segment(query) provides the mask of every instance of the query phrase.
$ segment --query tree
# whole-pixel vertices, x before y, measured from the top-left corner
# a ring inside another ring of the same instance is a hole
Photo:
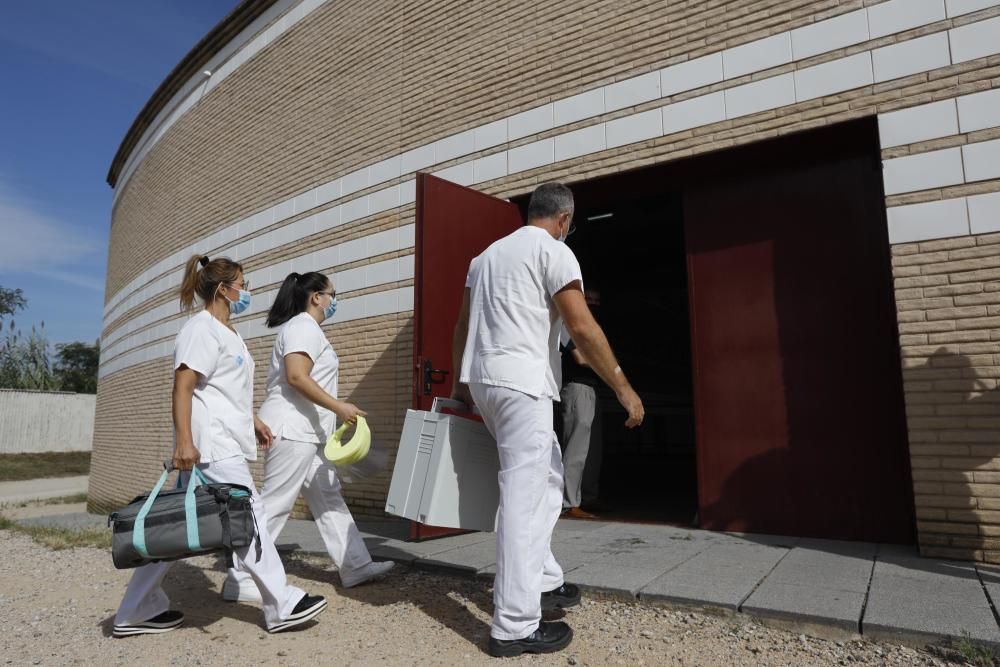
[[[13,315],[17,310],[22,309],[26,306],[27,302],[21,289],[9,289],[0,287],[0,317],[7,315]]]
[[[57,354],[54,371],[62,390],[80,393],[96,393],[100,352],[100,340],[91,345],[80,342],[56,345]]]

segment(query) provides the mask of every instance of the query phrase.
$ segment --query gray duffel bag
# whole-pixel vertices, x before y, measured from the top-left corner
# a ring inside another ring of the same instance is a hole
[[[257,532],[251,507],[252,493],[250,489],[238,484],[210,483],[197,468],[193,470],[186,487],[160,492],[173,467],[165,462],[165,469],[154,489],[148,494],[136,497],[125,507],[109,516],[109,522],[113,527],[112,555],[114,566],[119,569],[138,567],[152,562],[176,560],[216,551],[224,551],[231,566],[233,550],[251,544]],[[256,558],[260,559],[260,546],[258,541]]]

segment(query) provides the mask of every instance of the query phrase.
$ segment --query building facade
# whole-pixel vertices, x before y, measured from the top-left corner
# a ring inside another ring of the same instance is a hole
[[[327,0],[247,0],[204,39],[164,82],[125,137],[109,175],[114,197],[90,493],[92,511],[120,506],[151,484],[172,446],[170,407],[172,342],[184,319],[176,298],[183,264],[193,253],[228,256],[243,263],[255,294],[251,312],[234,320],[256,358],[259,402],[274,336],[262,323],[267,306],[287,272],[317,270],[333,276],[341,306],[325,329],[342,360],[341,391],[369,412],[374,436],[393,443],[423,381],[414,350],[415,282],[420,282],[420,228],[421,172],[515,203],[542,181],[564,180],[582,197],[643,179],[642,193],[676,187],[687,226],[679,267],[688,277],[692,333],[700,523],[709,527],[770,529],[764,524],[708,521],[706,488],[715,488],[719,506],[752,495],[766,504],[774,488],[738,489],[716,454],[740,450],[750,416],[733,417],[742,430],[720,432],[730,400],[708,391],[731,373],[739,386],[749,372],[729,360],[730,344],[698,337],[713,323],[711,303],[741,304],[739,294],[710,280],[715,239],[726,236],[746,269],[773,271],[780,330],[781,388],[782,442],[809,440],[819,406],[791,401],[831,385],[809,372],[811,358],[856,372],[835,381],[837,408],[846,424],[856,408],[865,420],[823,452],[843,447],[843,460],[880,446],[881,434],[851,449],[851,434],[889,433],[902,456],[846,461],[845,468],[867,468],[852,516],[896,516],[926,554],[1000,562],[1000,80],[1000,3],[986,0],[744,0],[684,2],[334,2]],[[752,198],[758,185],[740,185],[766,162],[775,183],[798,184],[783,197],[809,199],[814,183],[826,183],[831,201],[876,198],[880,206],[862,213],[801,214],[818,225],[810,236],[782,236],[786,255],[749,256],[762,239],[735,240],[743,228],[692,226],[690,221],[741,218],[740,207],[718,210],[713,203],[738,198],[754,211],[746,220],[782,218]],[[747,480],[785,479],[786,505],[808,495],[818,460],[804,444],[805,459],[759,457]],[[878,283],[882,271],[893,317],[886,320],[863,304],[864,285],[846,286],[855,264]],[[349,486],[347,497],[355,513],[378,515],[383,509],[388,476]],[[810,269],[793,261],[807,255],[844,274],[828,284],[803,279]],[[885,405],[874,395],[852,405],[866,367],[884,383]],[[798,182],[790,177],[825,164],[842,166]],[[850,182],[870,152],[873,176]],[[833,231],[851,219],[862,236],[837,236]],[[804,533],[835,537],[856,535],[820,526]],[[824,296],[811,305],[804,287],[814,283]],[[717,175],[728,189],[706,191]],[[872,340],[856,338],[870,328],[882,332]],[[846,508],[856,489],[842,488]],[[587,210],[599,219],[600,201]]]

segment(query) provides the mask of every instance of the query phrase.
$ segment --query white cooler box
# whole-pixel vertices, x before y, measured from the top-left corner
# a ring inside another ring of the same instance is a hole
[[[494,531],[499,499],[499,460],[496,444],[483,423],[475,420],[439,413],[441,407],[458,408],[463,404],[447,399],[435,399],[431,411],[408,410],[406,416],[387,499],[386,512],[433,526],[482,531]]]

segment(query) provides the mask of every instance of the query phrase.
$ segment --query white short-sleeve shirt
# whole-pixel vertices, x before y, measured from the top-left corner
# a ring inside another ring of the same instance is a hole
[[[460,381],[506,387],[517,390],[534,397],[548,397],[558,402],[561,380],[561,361],[558,349],[561,328],[561,318],[553,300],[555,294],[574,281],[582,281],[580,266],[574,254],[565,243],[558,241],[542,228],[528,225],[495,242],[471,262],[466,285],[470,290],[469,331],[463,358]]]
[[[310,375],[322,389],[332,396],[337,398],[339,373],[339,359],[316,320],[304,311],[281,326],[275,341],[268,375],[266,395],[258,414],[261,420],[270,427],[275,436],[302,442],[323,443],[336,426],[336,417],[334,413],[313,403],[287,382],[285,356],[294,353],[304,353],[314,362]]]
[[[203,310],[188,320],[176,337],[174,351],[174,371],[183,365],[197,372],[198,379],[193,393],[191,423],[193,443],[199,451],[203,463],[242,455],[246,460],[256,460],[257,448],[253,425],[253,384],[254,362],[242,338],[235,332],[220,322],[207,311]]]

